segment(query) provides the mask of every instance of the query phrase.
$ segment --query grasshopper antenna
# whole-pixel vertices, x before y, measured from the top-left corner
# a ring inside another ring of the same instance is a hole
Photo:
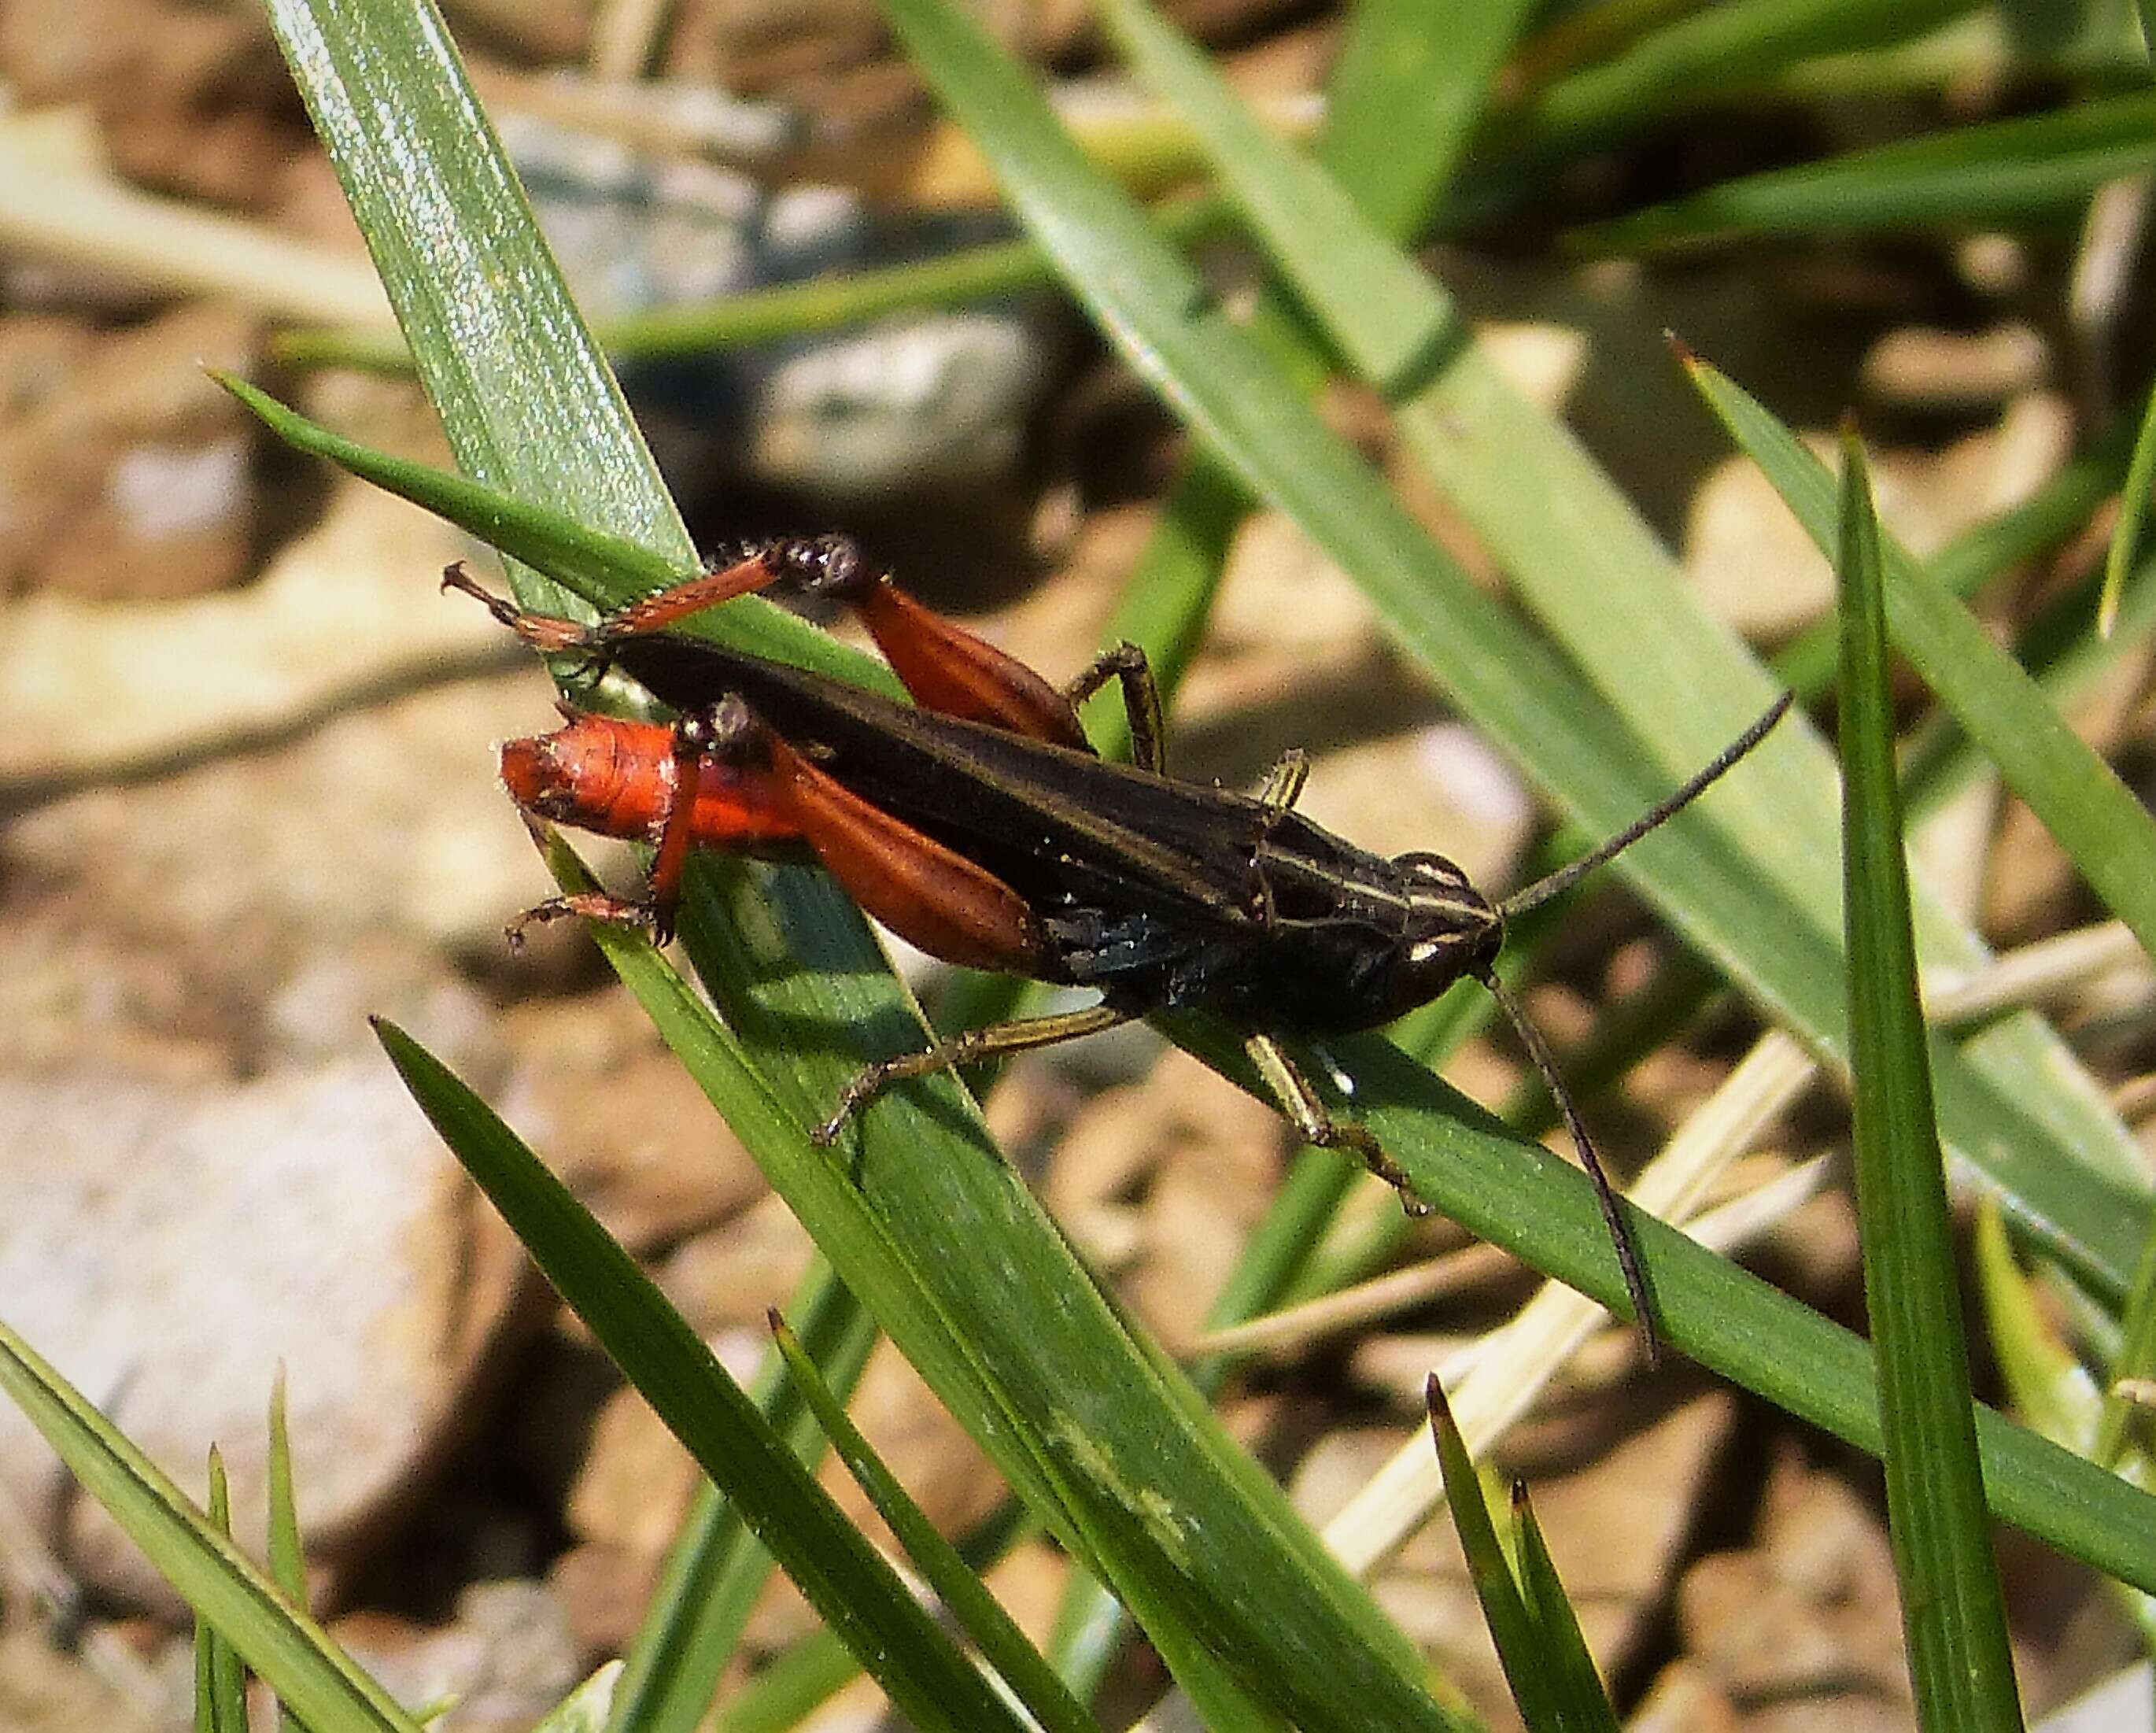
[[[1661,1365],[1661,1343],[1645,1268],[1613,1187],[1556,1065],[1548,1043],[1517,997],[1492,973],[1480,977],[1517,1035],[1563,1118],[1582,1165],[1594,1187],[1600,1212],[1613,1244],[1637,1324],[1650,1371]]]
[[[1502,901],[1499,913],[1508,920],[1551,900],[1645,836],[1694,800],[1756,747],[1792,706],[1794,694],[1785,691],[1764,713],[1676,791],[1653,806],[1632,824],[1587,854]]]

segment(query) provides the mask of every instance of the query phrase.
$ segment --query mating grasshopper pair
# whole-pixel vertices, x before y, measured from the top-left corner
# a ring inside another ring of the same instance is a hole
[[[451,567],[444,584],[476,596],[531,645],[624,670],[678,714],[671,728],[572,712],[563,729],[503,747],[504,779],[523,807],[546,819],[658,845],[645,898],[633,902],[598,893],[557,898],[531,913],[642,923],[668,936],[690,849],[808,850],[868,914],[922,950],[952,962],[1101,992],[1096,1006],[997,1025],[868,1067],[851,1082],[814,1136],[827,1144],[878,1091],[896,1081],[1096,1033],[1157,1011],[1206,1007],[1235,1023],[1255,1071],[1304,1140],[1353,1151],[1419,1214],[1429,1209],[1368,1129],[1334,1117],[1281,1039],[1373,1028],[1472,977],[1492,991],[1557,1100],[1598,1196],[1650,1354],[1657,1344],[1645,1275],[1605,1175],[1539,1033],[1492,971],[1510,918],[1557,895],[1690,803],[1754,747],[1789,707],[1786,695],[1681,789],[1589,855],[1509,897],[1492,902],[1440,854],[1377,856],[1332,835],[1293,810],[1308,769],[1300,753],[1281,759],[1254,797],[1169,776],[1158,692],[1142,652],[1124,645],[1063,688],[905,595],[845,538],[778,541],[733,563],[619,610],[594,626],[521,611]],[[690,614],[786,579],[858,611],[915,704],[666,630]],[[1129,715],[1135,764],[1103,761],[1086,743],[1075,706],[1113,681]]]

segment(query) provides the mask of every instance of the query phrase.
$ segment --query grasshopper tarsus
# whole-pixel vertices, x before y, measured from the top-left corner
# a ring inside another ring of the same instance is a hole
[[[1435,1214],[1435,1206],[1419,1194],[1410,1176],[1389,1155],[1375,1136],[1360,1125],[1335,1124],[1329,1146],[1346,1149],[1356,1154],[1372,1174],[1394,1189],[1399,1197],[1404,1214],[1417,1221]]]
[[[508,598],[495,595],[471,577],[460,560],[444,568],[440,584],[442,591],[456,591],[478,600],[495,620],[536,649],[549,655],[575,651],[596,652],[600,646],[593,630],[575,621],[528,613]]]
[[[550,898],[524,910],[505,926],[505,936],[512,949],[522,949],[529,928],[567,918],[578,918],[644,932],[655,944],[665,945],[672,937],[671,925],[651,903],[644,900],[619,898],[601,891],[567,894]]]

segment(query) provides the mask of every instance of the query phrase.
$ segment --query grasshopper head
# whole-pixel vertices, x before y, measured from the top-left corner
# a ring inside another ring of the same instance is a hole
[[[1388,982],[1388,995],[1399,1013],[1430,1001],[1466,974],[1483,975],[1494,961],[1504,941],[1503,913],[1475,888],[1458,865],[1435,853],[1417,852],[1396,856],[1392,864],[1400,876],[1407,898],[1407,918]]]

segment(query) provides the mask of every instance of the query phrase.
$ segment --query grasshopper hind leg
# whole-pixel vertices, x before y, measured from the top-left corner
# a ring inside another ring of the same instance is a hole
[[[881,1061],[862,1070],[845,1087],[829,1118],[811,1133],[812,1142],[826,1148],[836,1140],[848,1121],[885,1088],[901,1080],[963,1067],[990,1059],[1049,1046],[1114,1028],[1133,1020],[1136,1014],[1103,1004],[1070,1012],[990,1025],[937,1043],[923,1050]]]

